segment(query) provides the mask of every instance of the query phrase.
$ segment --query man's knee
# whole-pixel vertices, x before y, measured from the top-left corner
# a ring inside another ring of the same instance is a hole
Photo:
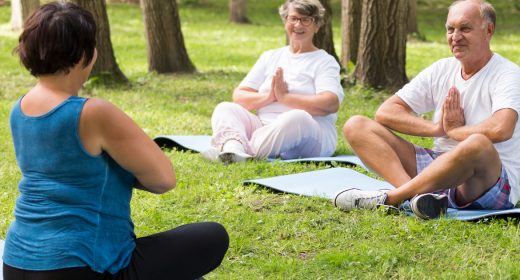
[[[348,119],[346,123],[344,124],[343,129],[343,133],[346,139],[350,141],[355,139],[359,136],[364,136],[366,135],[365,131],[370,127],[370,125],[374,124],[374,121],[367,117],[359,115],[355,115]]]
[[[456,150],[460,153],[467,157],[478,158],[483,156],[487,156],[489,152],[496,152],[492,142],[488,137],[482,134],[472,134],[467,138],[459,143]]]

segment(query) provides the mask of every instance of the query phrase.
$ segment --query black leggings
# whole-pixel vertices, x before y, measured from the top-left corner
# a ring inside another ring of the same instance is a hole
[[[3,270],[4,280],[92,280],[145,280],[196,279],[208,273],[220,265],[229,246],[229,237],[223,226],[217,223],[209,222],[184,225],[168,231],[136,239],[136,246],[129,265],[114,275],[106,273],[102,274],[93,271],[87,267],[72,268],[44,271],[33,271],[14,268],[4,263]]]

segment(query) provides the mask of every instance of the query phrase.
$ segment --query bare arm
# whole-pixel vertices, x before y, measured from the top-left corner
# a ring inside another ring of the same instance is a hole
[[[81,116],[80,129],[80,136],[87,150],[99,153],[105,151],[119,164],[135,176],[138,180],[136,187],[141,188],[154,193],[163,193],[175,187],[176,182],[175,173],[171,161],[132,119],[119,109],[110,103],[96,98],[87,100]]]
[[[233,102],[240,104],[242,106],[248,110],[252,110],[260,108],[265,106],[277,100],[272,92],[266,93],[260,93],[256,90],[248,87],[237,87],[233,93]]]
[[[488,118],[480,123],[473,125],[466,125],[465,123],[464,114],[460,104],[460,92],[454,87],[450,89],[450,90],[443,105],[443,125],[446,132],[447,136],[457,141],[461,141],[464,140],[471,135],[477,133],[485,135],[494,143],[506,141],[512,137],[518,119],[518,115],[515,110],[506,108],[497,111]]]
[[[324,116],[333,113],[337,112],[339,108],[339,100],[336,94],[326,91],[313,96],[297,94],[290,94],[284,95],[284,99],[278,100],[283,104],[292,108],[305,110],[305,111],[314,116]]]
[[[494,144],[508,140],[512,137],[518,118],[518,114],[512,109],[501,109],[496,112],[490,117],[481,123],[474,125],[461,126],[447,131],[447,135],[454,140],[461,141],[473,134],[479,133],[487,136]]]
[[[382,104],[377,111],[375,116],[375,120],[385,126],[393,130],[409,135],[429,137],[438,137],[446,135],[441,122],[436,124],[429,120],[426,120],[414,114],[413,110],[397,95],[393,95]]]
[[[273,83],[272,87],[277,101],[287,106],[292,108],[305,110],[305,111],[314,116],[322,116],[337,112],[340,104],[337,95],[332,92],[328,91],[321,92],[316,95],[289,94],[287,85],[283,77],[283,69],[278,68],[273,79]]]

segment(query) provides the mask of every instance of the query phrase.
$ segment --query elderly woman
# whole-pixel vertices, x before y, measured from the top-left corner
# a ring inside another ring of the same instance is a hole
[[[75,279],[195,279],[216,268],[221,262],[228,247],[228,234],[220,224],[208,222],[186,225],[153,235],[136,238],[130,214],[130,203],[133,187],[156,193],[166,192],[175,186],[176,178],[171,162],[145,133],[123,112],[109,102],[95,98],[88,99],[78,96],[78,91],[89,76],[97,56],[95,35],[96,27],[94,19],[90,13],[71,3],[51,3],[43,6],[28,18],[16,49],[24,66],[38,79],[38,83],[13,106],[10,119],[16,158],[23,176],[19,184],[20,195],[15,206],[15,219],[8,230],[5,245],[3,271],[5,280]]]
[[[246,160],[250,158],[259,159],[279,157],[286,159],[305,157],[329,156],[333,154],[337,145],[336,114],[343,97],[343,92],[340,82],[340,67],[333,57],[313,44],[313,38],[323,23],[324,9],[318,0],[287,0],[279,9],[289,41],[289,46],[264,52],[252,69],[233,93],[233,102],[224,102],[217,105],[212,116],[212,148],[202,153],[205,158],[227,164]],[[256,115],[249,111],[256,110]]]

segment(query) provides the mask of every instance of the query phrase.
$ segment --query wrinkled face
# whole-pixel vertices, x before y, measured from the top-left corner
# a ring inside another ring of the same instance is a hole
[[[447,35],[447,40],[450,48],[454,56],[462,62],[474,60],[482,56],[488,52],[490,48],[490,42],[494,27],[494,25],[483,20],[480,14],[479,5],[474,2],[468,1],[466,2],[462,2],[451,8],[448,14],[446,25]]]
[[[318,28],[314,18],[308,16],[302,15],[292,8],[290,8],[288,14],[287,18],[285,20],[285,29],[288,36],[290,42],[297,42],[307,44],[312,42],[314,34],[318,31]]]

